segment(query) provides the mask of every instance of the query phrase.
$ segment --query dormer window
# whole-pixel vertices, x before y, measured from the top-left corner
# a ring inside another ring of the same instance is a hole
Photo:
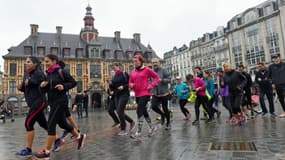
[[[50,51],[51,53],[52,54],[57,55],[58,53],[58,47],[51,47]]]
[[[70,57],[70,48],[63,48],[63,53],[64,57]]]
[[[24,54],[27,55],[32,55],[32,46],[24,46]]]
[[[45,47],[37,47],[37,54],[40,56],[44,56],[45,54]]]
[[[83,54],[83,48],[76,48],[76,57],[79,58],[83,58],[84,57]]]

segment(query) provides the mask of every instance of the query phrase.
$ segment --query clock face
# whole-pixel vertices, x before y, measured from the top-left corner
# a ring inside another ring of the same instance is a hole
[[[81,37],[84,41],[89,42],[93,40],[94,38],[95,40],[95,34],[90,32],[86,32],[82,33]]]

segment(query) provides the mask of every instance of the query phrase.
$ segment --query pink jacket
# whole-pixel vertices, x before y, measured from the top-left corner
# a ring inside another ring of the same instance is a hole
[[[197,94],[201,96],[206,96],[205,90],[206,88],[206,86],[202,78],[196,77],[195,77],[193,81],[193,86],[195,89],[199,87],[200,87],[200,89]]]
[[[135,97],[148,96],[152,95],[151,94],[151,89],[157,86],[158,84],[159,77],[158,74],[148,67],[144,67],[144,68],[139,70],[135,69],[131,72],[129,83],[129,85],[130,87],[132,83],[134,85],[133,89],[135,94]],[[152,78],[152,83],[150,83],[150,78]]]

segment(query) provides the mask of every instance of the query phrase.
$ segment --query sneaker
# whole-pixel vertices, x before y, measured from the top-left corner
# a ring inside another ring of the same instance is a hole
[[[120,136],[125,136],[129,133],[124,130],[122,130],[117,134]]]
[[[148,135],[150,137],[154,135],[157,129],[157,127],[156,126],[152,126],[149,130]]]
[[[17,155],[20,156],[32,156],[32,151],[27,148],[24,149],[19,152],[15,154]]]
[[[281,118],[285,118],[285,112],[284,112],[278,116]]]
[[[80,134],[80,138],[78,139],[77,140],[78,144],[77,148],[78,150],[82,148],[83,148],[86,137],[86,134]]]
[[[199,125],[199,120],[196,120],[192,122],[192,125]]]
[[[41,150],[36,153],[34,153],[34,157],[38,159],[48,159],[50,156],[50,152],[44,149],[42,150]]]
[[[60,148],[64,143],[64,139],[60,138],[59,138],[55,140],[54,145],[53,151],[56,152],[57,152],[61,149]]]
[[[131,138],[136,139],[140,139],[141,137],[141,133],[140,132],[136,132],[135,134],[130,135]]]
[[[273,112],[274,113],[270,113],[271,117],[274,118],[278,116]]]
[[[130,123],[130,127],[129,132],[133,132],[132,131],[135,127],[135,122],[134,121]]]
[[[171,124],[166,124],[165,130],[170,130],[171,128]]]
[[[227,118],[226,121],[226,123],[231,123],[232,122],[232,118]]]

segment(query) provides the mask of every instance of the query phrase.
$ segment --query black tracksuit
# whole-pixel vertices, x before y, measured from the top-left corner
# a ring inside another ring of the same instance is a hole
[[[65,110],[68,105],[68,98],[66,94],[66,92],[70,89],[74,88],[76,86],[76,82],[73,78],[67,71],[63,70],[62,71],[62,72],[64,79],[62,79],[59,73],[58,69],[57,68],[54,72],[50,73],[47,74],[47,78],[48,86],[46,87],[48,95],[48,102],[51,107],[51,109],[48,121],[48,135],[56,135],[56,124],[57,124],[62,128],[70,132],[73,130],[73,127],[68,124],[66,120],[66,117]],[[58,84],[62,84],[64,86],[64,90],[60,91],[55,88],[56,84],[57,86]]]
[[[273,81],[271,82],[275,85],[277,94],[281,105],[284,112],[285,112],[285,100],[284,102],[285,94],[285,63],[283,62],[282,62],[278,64],[273,64],[269,66],[269,78]]]
[[[245,77],[240,73],[234,70],[233,70],[229,72],[225,72],[224,79],[224,85],[228,85],[229,87],[229,94],[230,104],[232,108],[233,114],[236,114],[241,112],[241,108],[240,110],[241,104],[241,100],[243,92],[243,88],[244,88],[247,82],[246,77]]]
[[[120,121],[121,130],[125,130],[126,129],[126,125],[125,120],[126,120],[130,123],[134,122],[133,121],[126,113],[125,115],[125,109],[126,105],[128,102],[130,94],[129,91],[128,85],[129,79],[129,75],[125,72],[119,72],[121,73],[116,73],[112,80],[111,88],[114,92],[115,104]],[[117,88],[121,86],[123,86],[123,88],[124,89],[120,90]]]
[[[37,69],[35,70],[34,70],[29,73],[26,72],[23,79],[21,89],[20,89],[23,93],[24,91],[25,98],[29,108],[30,108],[27,116],[25,122],[25,127],[27,131],[33,131],[35,122],[38,122],[39,125],[46,130],[48,130],[47,120],[46,119],[43,111],[46,107],[46,100],[43,91],[40,87],[40,83],[46,79],[45,75],[44,74],[41,70]],[[28,79],[28,83],[26,86],[25,82],[27,78]]]
[[[261,70],[257,72],[255,76],[255,82],[258,83],[259,87],[259,97],[260,105],[262,109],[263,113],[267,113],[268,112],[266,106],[265,107],[264,97],[266,94],[269,103],[270,113],[274,113],[274,105],[273,94],[273,90],[271,82],[269,79],[269,74],[267,70]]]

